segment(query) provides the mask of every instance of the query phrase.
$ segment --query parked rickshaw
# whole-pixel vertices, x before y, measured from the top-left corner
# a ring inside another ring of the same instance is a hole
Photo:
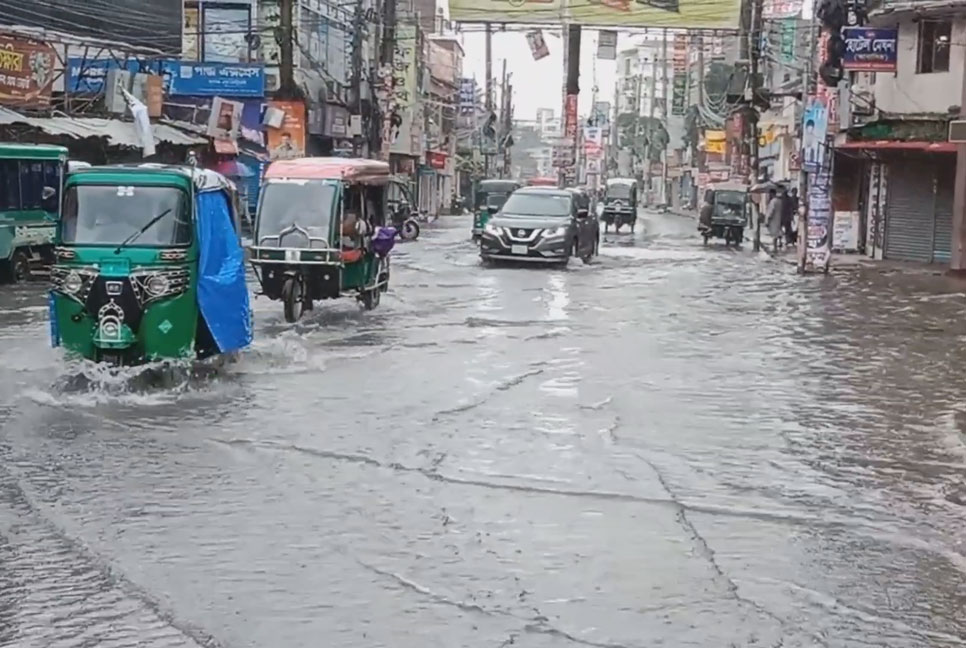
[[[354,295],[368,311],[378,306],[382,292],[388,290],[390,274],[389,254],[395,242],[396,230],[387,226],[387,189],[392,182],[388,164],[375,160],[339,158],[305,158],[271,163],[266,172],[257,214],[251,260],[264,295],[283,302],[285,321],[295,322],[318,300],[338,298],[348,293]]]
[[[479,182],[476,192],[476,203],[474,209],[474,220],[472,230],[473,239],[478,239],[481,235],[491,214],[498,212],[510,194],[521,187],[521,183],[512,180],[502,179],[487,179]]]
[[[52,344],[80,357],[116,365],[134,365],[157,360],[201,358],[238,351],[251,344],[253,326],[233,189],[222,175],[188,166],[142,165],[93,167],[72,172],[66,179],[55,266],[51,270],[50,312]]]
[[[605,233],[613,225],[617,233],[623,225],[629,225],[633,234],[637,218],[638,190],[637,180],[630,178],[614,178],[607,181],[603,199],[603,207],[601,218],[605,225]]]
[[[59,146],[0,143],[0,283],[17,283],[29,279],[34,271],[53,262],[53,249],[68,152],[66,148]]]
[[[725,240],[726,245],[734,244],[739,245],[744,241],[744,229],[751,223],[751,196],[748,185],[737,183],[718,183],[710,186],[706,191],[705,201],[712,205],[711,222],[699,224],[705,246],[711,238],[720,238]]]

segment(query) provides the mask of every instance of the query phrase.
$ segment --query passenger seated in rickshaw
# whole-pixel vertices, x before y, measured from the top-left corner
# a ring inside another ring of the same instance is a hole
[[[365,246],[365,237],[372,232],[368,224],[355,210],[350,209],[346,211],[341,230],[341,236],[342,258],[344,263],[356,263],[363,258]]]

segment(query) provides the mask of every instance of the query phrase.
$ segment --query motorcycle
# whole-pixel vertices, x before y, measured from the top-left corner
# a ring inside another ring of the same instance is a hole
[[[396,229],[397,235],[401,240],[409,241],[418,239],[421,231],[418,219],[419,214],[410,208],[408,204],[404,203],[393,211],[391,216],[392,226]]]

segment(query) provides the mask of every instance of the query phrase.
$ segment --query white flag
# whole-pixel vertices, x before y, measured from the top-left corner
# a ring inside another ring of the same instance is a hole
[[[137,131],[141,144],[143,157],[149,157],[154,155],[156,151],[154,138],[148,110],[147,106],[122,87],[119,88],[123,94],[134,119]]]

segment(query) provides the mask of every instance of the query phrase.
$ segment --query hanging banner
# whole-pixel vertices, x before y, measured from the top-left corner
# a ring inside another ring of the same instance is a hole
[[[803,127],[802,156],[804,169],[810,173],[815,173],[822,167],[825,155],[825,143],[828,120],[828,111],[826,105],[817,97],[812,97],[803,114]]]
[[[585,127],[583,133],[583,139],[584,157],[588,160],[598,160],[602,159],[604,142],[603,133],[603,129],[599,127]]]
[[[417,68],[417,30],[415,25],[402,23],[397,27],[390,95],[390,108],[388,118],[388,137],[384,140],[389,142],[389,153],[409,156],[415,155],[413,144],[414,125],[416,116]]]
[[[557,26],[564,22],[589,27],[639,28],[646,27],[735,29],[739,26],[741,0],[649,0],[645,2],[638,0],[449,0],[450,18],[456,22],[490,23],[551,24]]]
[[[54,66],[57,56],[53,48],[45,42],[32,39],[7,36],[0,36],[0,105],[4,105],[28,108],[40,108],[48,106],[50,102],[54,75]]]
[[[676,116],[685,114],[688,77],[688,37],[685,33],[674,34],[672,50],[673,78],[672,83],[672,91],[671,114]]]
[[[773,20],[789,18],[796,18],[801,15],[803,6],[803,0],[763,0],[762,9],[762,17],[766,20]]]
[[[598,43],[597,58],[604,60],[616,60],[617,46],[618,35],[616,31],[602,30],[598,32]]]
[[[305,104],[300,101],[270,101],[269,106],[282,111],[284,115],[279,128],[267,128],[267,146],[270,158],[276,160],[294,159],[305,156],[306,136],[306,115]]]
[[[526,38],[534,60],[538,61],[549,55],[549,50],[541,30],[535,30],[527,33]]]
[[[781,21],[780,44],[780,49],[781,63],[788,64],[794,63],[795,59],[795,55],[797,32],[797,19],[787,19]]]
[[[831,204],[831,175],[829,166],[822,166],[818,172],[809,176],[806,261],[806,270],[813,271],[827,271],[831,256],[832,211]]]
[[[843,69],[853,71],[884,72],[895,72],[897,68],[897,51],[898,29],[872,29],[856,27],[844,28],[842,36],[846,43],[846,50],[841,62]]]

